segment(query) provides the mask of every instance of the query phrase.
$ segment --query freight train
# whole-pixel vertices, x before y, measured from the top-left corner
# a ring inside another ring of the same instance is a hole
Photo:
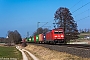
[[[57,28],[53,29],[45,34],[41,33],[43,34],[36,35],[26,39],[26,42],[29,42],[32,43],[30,42],[35,43],[55,43],[53,44],[60,43],[64,43],[64,29],[62,28]]]

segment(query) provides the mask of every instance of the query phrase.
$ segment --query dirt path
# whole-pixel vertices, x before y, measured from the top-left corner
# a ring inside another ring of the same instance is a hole
[[[15,47],[22,53],[23,60],[28,60],[28,58],[22,49],[18,46]]]
[[[24,60],[40,60],[38,58],[28,51],[23,48],[19,46],[16,46],[17,49],[22,53],[23,59]]]
[[[24,51],[28,53],[29,55],[29,57],[30,55],[32,59],[35,60],[40,60],[38,58],[28,51],[24,49],[21,49]]]

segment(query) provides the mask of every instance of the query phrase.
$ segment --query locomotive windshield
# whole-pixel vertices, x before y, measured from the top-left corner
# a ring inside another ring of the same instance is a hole
[[[54,31],[54,34],[62,34],[64,32],[62,31]]]

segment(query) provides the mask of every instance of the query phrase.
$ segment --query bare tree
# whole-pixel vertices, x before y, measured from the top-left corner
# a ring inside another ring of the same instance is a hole
[[[41,28],[38,28],[36,32],[33,33],[33,37],[35,35],[42,34],[43,33],[44,34],[50,30],[48,28],[44,28],[44,29],[40,27]]]
[[[13,31],[15,32],[11,31],[8,31],[8,42],[9,44],[13,43],[17,44],[21,42],[22,39],[21,36],[17,30]]]
[[[74,39],[78,37],[77,34],[78,36],[77,24],[74,20],[74,18],[73,18],[71,13],[70,13],[69,9],[64,7],[60,7],[60,8],[56,10],[54,18],[56,19],[54,19],[57,26],[57,28],[62,27],[64,28],[65,36],[65,40],[67,40]]]
[[[48,28],[44,28],[43,31],[44,34],[48,32],[50,30]]]

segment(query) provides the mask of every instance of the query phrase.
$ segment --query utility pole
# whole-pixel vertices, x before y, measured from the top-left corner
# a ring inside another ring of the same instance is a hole
[[[29,32],[27,32],[27,39],[29,36]]]
[[[46,23],[42,26],[40,27],[42,27],[48,23],[49,22],[37,22],[37,34],[39,34],[38,27],[39,29],[39,24],[42,23]]]
[[[41,22],[37,22],[37,34],[39,34],[38,27],[39,29],[39,23]]]

